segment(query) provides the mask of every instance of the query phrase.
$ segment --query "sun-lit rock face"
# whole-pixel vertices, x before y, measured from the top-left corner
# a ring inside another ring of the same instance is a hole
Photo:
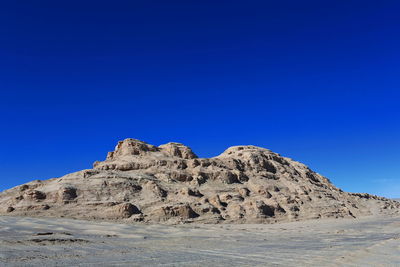
[[[171,143],[169,143],[162,145],[159,146],[159,149],[163,152],[173,157],[177,157],[185,159],[192,159],[197,158],[197,157],[190,148],[184,145],[183,144],[170,142]]]
[[[157,147],[135,139],[126,139],[123,141],[118,142],[117,147],[116,145],[115,151],[111,152],[108,153],[107,158],[109,160],[111,160],[125,157],[126,156],[139,156],[137,155],[143,156],[150,152],[154,152],[159,151]]]
[[[66,217],[125,221],[175,223],[179,222],[230,223],[268,223],[310,219],[327,218],[357,217],[377,213],[398,213],[400,208],[400,203],[372,195],[347,193],[337,188],[326,178],[314,172],[303,164],[282,156],[267,149],[254,146],[232,146],[215,158],[198,158],[190,148],[180,143],[168,143],[157,147],[135,139],[126,139],[119,142],[114,151],[108,153],[106,160],[95,162],[93,168],[69,174],[62,177],[43,181],[36,180],[0,193],[0,214]]]

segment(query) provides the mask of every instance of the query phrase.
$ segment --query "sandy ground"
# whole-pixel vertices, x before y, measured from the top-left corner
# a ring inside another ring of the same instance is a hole
[[[21,217],[10,217],[2,216],[0,220],[0,266],[152,266],[156,265],[175,266],[349,266],[400,266],[400,217],[373,217],[358,219],[324,220],[267,225],[180,225],[176,226],[154,225],[132,225],[103,222],[94,222],[66,219],[49,219]]]

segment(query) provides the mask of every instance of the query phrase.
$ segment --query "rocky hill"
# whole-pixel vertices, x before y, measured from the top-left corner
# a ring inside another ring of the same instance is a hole
[[[237,146],[229,148],[219,156],[212,158],[198,158],[190,148],[178,143],[169,143],[158,147],[135,139],[127,139],[119,142],[114,151],[109,152],[105,161],[95,162],[93,168],[69,174],[62,177],[43,181],[36,180],[0,193],[0,214],[57,217],[84,218],[84,219],[174,223],[187,222],[210,223],[268,223],[308,219],[356,217],[377,214],[399,213],[400,203],[392,200],[367,194],[346,193],[336,187],[326,178],[314,172],[305,165],[260,147],[250,146]]]

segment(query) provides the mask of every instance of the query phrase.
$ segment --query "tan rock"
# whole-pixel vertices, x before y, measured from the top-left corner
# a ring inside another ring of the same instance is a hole
[[[183,145],[183,144],[171,142],[164,145],[160,145],[159,148],[161,151],[171,156],[177,157],[185,159],[193,159],[197,158],[197,157],[189,147]]]
[[[320,218],[351,218],[375,214],[390,214],[399,213],[400,203],[392,200],[363,193],[347,193],[337,188],[326,178],[314,172],[307,166],[266,149],[253,146],[237,146],[229,148],[217,157],[211,158],[198,158],[190,148],[179,143],[169,143],[158,147],[135,139],[126,139],[118,143],[114,151],[109,153],[105,161],[96,161],[93,168],[69,174],[62,177],[43,181],[36,180],[0,193],[0,214],[65,217],[91,219],[119,220],[129,222],[157,222],[174,223],[191,221],[205,223],[267,223]]]
[[[29,200],[33,201],[37,201],[44,200],[46,198],[46,194],[40,191],[36,190],[29,190],[24,193],[23,198]]]

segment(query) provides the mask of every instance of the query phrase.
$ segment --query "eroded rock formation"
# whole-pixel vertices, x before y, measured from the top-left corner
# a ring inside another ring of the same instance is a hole
[[[135,139],[127,139],[118,143],[113,152],[109,152],[105,161],[95,162],[93,168],[44,181],[34,181],[5,191],[0,194],[0,214],[27,215],[130,221],[175,223],[182,222],[217,223],[267,223],[307,219],[355,217],[381,213],[399,213],[400,203],[395,201],[367,194],[357,194],[347,193],[337,188],[326,178],[314,172],[304,165],[263,148],[252,146],[237,146],[229,148],[219,156],[212,158],[198,158],[189,147],[176,143],[169,143],[158,147]]]

